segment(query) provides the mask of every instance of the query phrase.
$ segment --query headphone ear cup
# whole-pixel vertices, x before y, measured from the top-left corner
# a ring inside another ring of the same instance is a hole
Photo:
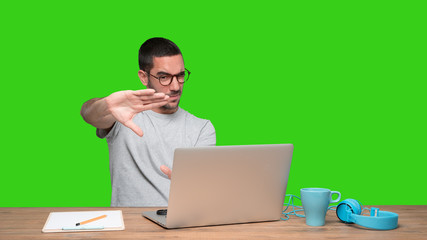
[[[336,210],[337,217],[343,222],[348,223],[354,223],[354,221],[351,216],[353,214],[360,215],[362,211],[362,209],[361,205],[357,200],[351,199],[346,199],[338,204]]]
[[[361,215],[362,211],[362,207],[363,208],[360,202],[354,199],[346,199],[352,203],[351,205],[353,209],[354,213],[354,214]]]

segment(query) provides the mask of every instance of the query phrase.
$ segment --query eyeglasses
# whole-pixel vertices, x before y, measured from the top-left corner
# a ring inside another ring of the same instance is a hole
[[[164,86],[166,86],[170,85],[174,77],[176,77],[178,82],[181,83],[188,81],[190,73],[191,73],[189,70],[185,69],[186,70],[178,74],[174,75],[169,74],[165,73],[158,73],[159,76],[155,76],[150,73],[149,74],[153,77],[159,80],[160,84]]]

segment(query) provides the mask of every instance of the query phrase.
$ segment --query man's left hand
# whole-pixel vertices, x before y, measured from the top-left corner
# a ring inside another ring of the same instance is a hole
[[[160,168],[160,169],[164,174],[168,176],[169,179],[171,179],[172,170],[166,166],[165,165],[161,165]]]

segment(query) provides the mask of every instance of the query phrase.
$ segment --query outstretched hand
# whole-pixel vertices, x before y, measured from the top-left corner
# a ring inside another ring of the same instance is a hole
[[[135,124],[132,120],[136,114],[143,111],[148,110],[166,105],[168,102],[169,96],[162,93],[155,93],[155,89],[143,89],[145,90],[130,91],[132,90],[122,91],[116,92],[112,94],[105,98],[108,108],[115,119],[133,131],[139,136],[143,137],[143,132],[140,127]]]
[[[172,170],[166,166],[165,165],[161,165],[160,168],[160,169],[164,174],[168,176],[169,179],[171,179]]]

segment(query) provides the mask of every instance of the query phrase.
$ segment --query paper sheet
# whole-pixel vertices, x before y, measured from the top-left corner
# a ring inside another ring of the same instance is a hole
[[[97,220],[87,224],[93,226],[103,226],[107,231],[109,227],[110,228],[124,228],[124,224],[121,210],[117,210],[113,211],[93,211],[71,212],[52,212],[49,217],[47,221],[43,230],[56,230],[61,229],[64,227],[75,227],[77,223],[97,217],[104,215],[107,215],[107,217],[102,219]]]

